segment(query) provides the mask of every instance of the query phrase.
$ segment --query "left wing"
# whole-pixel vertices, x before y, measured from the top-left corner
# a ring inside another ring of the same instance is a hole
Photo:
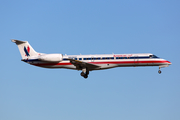
[[[70,58],[66,58],[71,61],[69,62],[72,63],[75,67],[76,65],[76,69],[80,70],[84,68],[87,68],[89,70],[97,69],[99,66],[100,68],[100,66],[93,64],[81,61],[72,59]]]

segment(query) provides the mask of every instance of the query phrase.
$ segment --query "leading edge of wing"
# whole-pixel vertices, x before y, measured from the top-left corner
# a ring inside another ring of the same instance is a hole
[[[70,62],[74,65],[74,66],[83,68],[87,68],[92,69],[100,67],[100,66],[86,62],[81,61],[72,59],[70,58],[65,58],[71,61]]]

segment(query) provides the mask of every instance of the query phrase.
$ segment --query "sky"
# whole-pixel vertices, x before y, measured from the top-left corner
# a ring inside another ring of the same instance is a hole
[[[0,38],[1,42],[0,47],[1,54],[0,71],[0,120],[95,120],[167,120],[180,120],[180,76],[179,72],[180,50],[180,1],[176,0],[152,0],[148,1],[140,0],[128,0],[124,1],[116,0],[50,0],[0,0]],[[81,71],[62,69],[48,69],[36,67],[22,62],[18,47],[9,39],[15,39],[28,41],[35,50],[42,53],[58,53],[71,55],[86,54],[103,54],[144,53],[152,53],[173,63],[168,68],[162,68],[162,74],[158,74],[158,67],[131,67],[125,68],[121,67],[105,70],[90,72],[88,79],[85,79],[79,75]]]

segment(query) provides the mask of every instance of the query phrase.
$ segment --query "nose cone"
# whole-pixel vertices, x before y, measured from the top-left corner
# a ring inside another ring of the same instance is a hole
[[[173,64],[169,61],[167,61],[167,64],[169,65]]]

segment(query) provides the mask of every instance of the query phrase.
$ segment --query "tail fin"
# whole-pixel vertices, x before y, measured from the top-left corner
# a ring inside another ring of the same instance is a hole
[[[17,47],[18,46],[20,53],[22,57],[22,59],[26,59],[31,56],[38,56],[38,54],[31,46],[28,42],[29,41],[25,41],[15,40],[13,38],[12,42],[16,43]]]

